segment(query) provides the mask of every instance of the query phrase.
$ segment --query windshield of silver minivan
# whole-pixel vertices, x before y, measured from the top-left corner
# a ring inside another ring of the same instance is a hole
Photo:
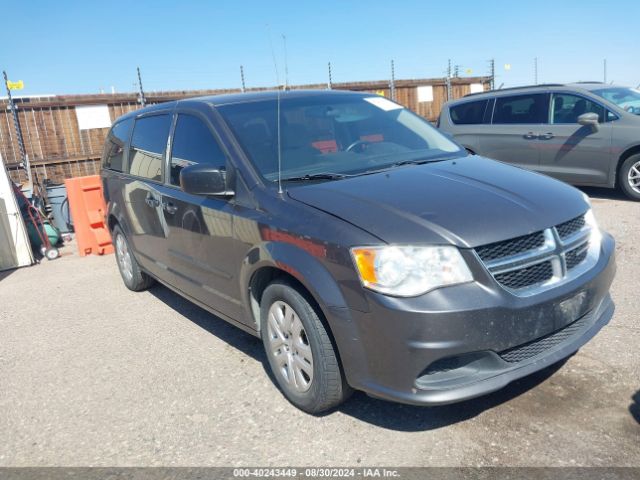
[[[612,88],[609,88],[594,90],[593,93],[636,115],[640,115],[640,91],[632,88],[616,87]]]
[[[283,92],[280,104],[280,134],[282,179],[307,180],[314,176],[320,180],[365,173],[391,167],[397,164],[426,162],[464,156],[465,152],[420,117],[399,105],[381,96],[333,95],[321,95],[287,98],[287,92]],[[261,101],[231,104],[217,107],[252,162],[267,180],[276,181],[278,177],[278,105],[275,99]]]

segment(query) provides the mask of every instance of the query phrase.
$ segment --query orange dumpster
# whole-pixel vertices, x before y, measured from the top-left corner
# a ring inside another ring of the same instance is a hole
[[[97,174],[92,176],[78,177],[66,179],[65,183],[71,216],[74,220],[74,226],[77,243],[80,256],[85,256],[90,254],[105,255],[114,251],[109,232],[105,220],[106,206],[103,194],[101,179]]]

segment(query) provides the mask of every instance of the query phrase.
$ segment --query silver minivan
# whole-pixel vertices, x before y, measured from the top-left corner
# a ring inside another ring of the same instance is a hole
[[[640,201],[640,90],[594,82],[567,84],[551,84],[505,89],[467,95],[461,99],[445,104],[438,120],[438,127],[450,135],[470,152],[540,172],[575,185],[621,188],[630,198]]]

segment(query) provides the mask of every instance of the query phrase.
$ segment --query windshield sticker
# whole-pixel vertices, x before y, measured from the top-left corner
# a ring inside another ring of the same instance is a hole
[[[368,97],[363,99],[364,100],[381,109],[385,111],[389,111],[398,109],[402,109],[403,107],[385,98],[381,97]]]

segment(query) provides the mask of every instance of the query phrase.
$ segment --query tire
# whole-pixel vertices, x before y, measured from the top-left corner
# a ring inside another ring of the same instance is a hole
[[[44,256],[50,261],[59,258],[59,250],[55,247],[50,247],[45,250]]]
[[[141,270],[130,247],[129,243],[120,227],[116,224],[112,233],[117,263],[121,276],[126,287],[131,290],[137,292],[145,290],[155,283],[154,279]]]
[[[318,313],[303,294],[291,283],[284,280],[276,280],[268,286],[263,293],[260,306],[261,324],[261,335],[269,365],[279,387],[286,398],[299,409],[312,414],[320,413],[339,405],[351,395],[352,390],[346,382],[332,342]],[[288,338],[279,335],[277,331],[288,334]]]
[[[619,170],[618,182],[621,189],[628,197],[636,201],[640,201],[640,154],[636,154],[631,156],[624,161]],[[631,182],[634,178],[638,178],[637,183],[635,180],[633,186]]]

